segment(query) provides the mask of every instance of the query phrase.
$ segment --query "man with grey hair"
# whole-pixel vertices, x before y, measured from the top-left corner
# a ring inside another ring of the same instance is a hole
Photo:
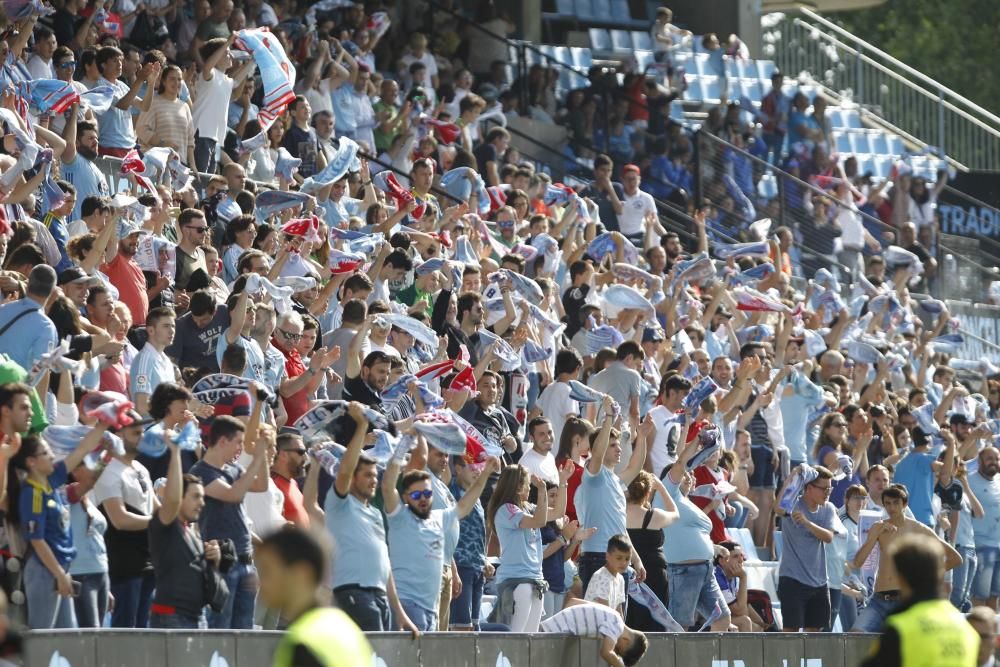
[[[288,416],[288,423],[293,423],[311,408],[310,397],[315,394],[324,377],[322,369],[331,365],[339,356],[339,348],[329,351],[324,346],[314,351],[310,359],[308,369],[304,364],[298,348],[304,329],[304,321],[299,313],[289,310],[279,316],[272,340],[273,345],[281,352],[285,359],[285,378],[278,387],[278,392],[281,397]]]
[[[58,337],[55,325],[46,314],[44,309],[56,286],[57,277],[54,269],[47,265],[37,265],[30,271],[25,297],[0,306],[0,349],[25,370],[30,370],[35,362],[45,353],[58,344]]]

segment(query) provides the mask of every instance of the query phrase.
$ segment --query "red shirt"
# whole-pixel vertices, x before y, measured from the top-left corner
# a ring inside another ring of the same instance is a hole
[[[287,415],[287,423],[292,424],[310,409],[309,393],[305,387],[291,396],[282,398]],[[293,379],[302,375],[306,372],[306,368],[302,361],[300,354],[295,350],[284,350],[276,338],[271,340],[275,347],[285,356],[285,370],[288,379]]]
[[[717,473],[703,465],[694,470],[695,487],[710,484],[714,485],[721,481],[728,481],[728,471],[720,467]],[[717,544],[730,539],[726,532],[723,518],[719,516],[718,511],[714,510],[708,514],[712,524],[710,536],[713,543]],[[711,501],[707,498],[691,495],[690,500],[700,508],[706,507]]]
[[[574,470],[567,482],[567,498],[566,513],[570,520],[577,520],[577,515],[574,502],[575,494],[582,481],[583,475],[584,467],[573,461]],[[565,463],[561,461],[556,464],[560,466]]]
[[[128,396],[128,374],[120,359],[119,361],[104,368],[100,373],[100,380],[99,387],[101,391],[114,391]]]
[[[276,473],[272,473],[271,477],[275,484],[281,491],[285,499],[282,514],[285,519],[303,528],[309,528],[309,518],[304,506],[304,497],[298,485],[295,481],[287,479]]]
[[[132,315],[134,326],[144,325],[149,308],[149,301],[146,289],[146,282],[143,272],[135,262],[119,253],[110,263],[102,265],[100,269],[108,278],[113,286],[119,290],[119,298],[128,308]]]

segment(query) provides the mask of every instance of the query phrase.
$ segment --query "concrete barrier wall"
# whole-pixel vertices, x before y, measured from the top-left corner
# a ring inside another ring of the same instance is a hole
[[[37,667],[269,667],[280,633],[264,632],[104,630],[29,633],[25,641],[24,666]],[[599,667],[605,664],[598,654],[598,640],[555,635],[545,635],[434,633],[415,641],[399,633],[373,633],[368,635],[378,658],[372,667]],[[649,634],[650,649],[640,665],[662,667],[856,667],[871,645],[872,636],[817,634]]]

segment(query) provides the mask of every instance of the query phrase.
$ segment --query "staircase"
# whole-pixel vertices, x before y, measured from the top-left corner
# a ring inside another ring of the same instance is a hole
[[[764,17],[762,37],[766,56],[773,57],[784,75],[808,80],[841,106],[857,108],[866,124],[883,128],[899,135],[918,152],[923,150],[945,155],[957,169],[1000,171],[1000,117],[910,67],[807,8],[801,8],[798,14],[786,16],[777,14]]]

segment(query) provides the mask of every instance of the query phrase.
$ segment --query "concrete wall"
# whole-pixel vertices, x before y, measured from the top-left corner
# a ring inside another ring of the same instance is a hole
[[[268,667],[280,634],[275,632],[173,631],[132,631],[102,630],[96,631],[61,631],[30,633],[25,640],[24,665],[33,667]],[[372,667],[596,667],[606,664],[598,657],[597,640],[551,635],[539,635],[435,633],[415,641],[399,633],[373,633],[368,636],[378,657]],[[864,635],[702,634],[679,635],[663,634],[649,635],[650,648],[640,665],[668,667],[855,667],[867,652],[872,638]],[[56,652],[65,662],[53,659]]]

